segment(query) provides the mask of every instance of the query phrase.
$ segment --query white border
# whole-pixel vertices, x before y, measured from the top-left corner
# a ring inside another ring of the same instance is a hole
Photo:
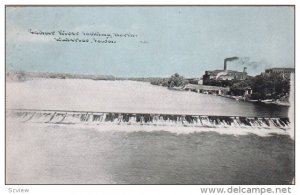
[[[4,125],[4,66],[5,68],[4,59],[4,44],[1,43],[1,78],[0,82],[1,94],[0,98],[1,106],[0,119],[1,129],[0,138],[1,142],[0,157],[1,155],[0,166],[0,194],[14,194],[8,192],[9,188],[27,188],[31,191],[26,194],[70,194],[77,195],[87,194],[91,195],[96,194],[130,194],[134,195],[149,194],[171,194],[175,195],[180,194],[201,194],[200,187],[206,187],[199,185],[149,185],[145,186],[141,185],[58,185],[60,186],[52,185],[46,185],[48,186],[38,185],[33,186],[27,185],[22,186],[8,185],[4,185]],[[65,0],[40,1],[36,0],[3,0],[0,2],[1,6],[0,13],[1,19],[0,23],[1,31],[1,37],[4,43],[4,15],[5,5],[17,5],[15,4],[28,5],[38,4],[41,5],[48,5],[61,4],[65,5],[69,4],[76,5],[84,5],[88,4],[93,5],[116,5],[120,4],[133,5],[158,5],[162,4],[169,5],[216,5],[265,5],[296,5],[296,32],[298,32],[300,24],[297,10],[297,6],[300,5],[296,0],[286,1],[288,0],[247,0],[243,1],[239,0],[202,0],[204,1],[190,0],[187,1],[179,0],[168,1],[164,0],[149,0],[145,1],[131,0],[105,0],[100,2],[93,0],[75,0],[71,1]],[[296,78],[296,126],[298,130],[299,124],[298,122],[300,118],[298,113],[299,109],[298,98],[298,93],[300,90],[300,86],[299,79]],[[300,194],[300,176],[299,169],[296,165],[296,186],[290,186],[292,189],[292,194]],[[299,152],[300,150],[299,145],[296,141],[296,162],[300,162]],[[296,56],[300,56],[298,50],[299,42],[298,33],[296,35]],[[299,136],[300,134],[296,132],[296,140],[300,140]],[[300,75],[298,68],[296,66],[296,75]],[[265,186],[268,187],[284,187],[282,186]]]

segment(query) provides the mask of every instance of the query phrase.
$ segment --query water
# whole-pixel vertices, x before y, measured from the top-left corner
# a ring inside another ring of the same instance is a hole
[[[12,117],[8,116],[6,130],[6,183],[11,184],[290,184],[295,175],[294,152],[294,139],[289,133],[290,129],[241,127],[198,127],[168,126],[137,124],[125,125],[101,123],[92,125],[88,123],[72,124],[21,122]],[[127,81],[58,80],[36,80],[20,83],[7,83],[7,108],[12,108],[48,110],[62,109],[80,111],[139,113],[182,114],[190,114],[228,116],[288,117],[288,107],[278,106],[258,105],[247,102],[241,102],[216,96],[200,94],[189,92],[173,91],[146,83]]]
[[[67,111],[45,110],[23,110],[9,110],[8,116],[15,119],[17,121],[39,123],[62,124],[75,124],[98,125],[104,125],[108,124],[113,125],[123,125],[130,126],[135,125],[158,126],[189,127],[197,128],[198,127],[217,128],[221,127],[226,128],[247,128],[272,129],[277,128],[285,131],[290,130],[290,122],[288,118],[272,118],[250,117],[228,116],[214,116],[192,115],[157,114],[125,113],[119,113],[81,112]]]
[[[145,82],[125,81],[100,81],[73,79],[47,79],[43,80],[35,80],[18,83],[7,83],[6,92],[7,100],[7,108],[31,109],[87,111],[104,112],[144,113],[173,114],[190,114],[228,116],[273,117],[288,117],[288,107],[283,106],[265,105],[259,105],[249,102],[238,101],[231,99],[212,95],[200,94],[192,92],[169,90],[165,87],[155,86]]]
[[[24,125],[21,130],[8,125],[9,130],[18,131],[18,134],[7,134],[7,183],[34,184],[38,183],[47,184],[51,183],[58,184],[179,184],[289,184],[294,176],[294,141],[290,139],[288,135],[259,136],[252,134],[235,136],[222,134],[215,132],[175,133],[164,131],[154,131],[150,132],[140,131],[131,132],[117,131],[100,131],[95,128],[82,127],[74,128],[67,125],[63,127],[59,125],[49,125],[34,129],[28,124]]]

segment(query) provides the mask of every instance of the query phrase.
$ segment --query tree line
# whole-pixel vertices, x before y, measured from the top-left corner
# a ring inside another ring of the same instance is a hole
[[[286,74],[278,73],[263,73],[253,77],[249,76],[244,80],[236,80],[238,79],[230,80],[211,80],[210,85],[217,86],[223,86],[221,87],[227,86],[231,88],[227,95],[239,96],[243,96],[246,89],[251,89],[253,94],[246,95],[248,99],[258,100],[273,99],[273,100],[280,99],[287,99],[289,95],[290,91],[290,76]],[[183,87],[189,83],[187,79],[175,72],[171,77],[167,78],[157,78],[150,80],[151,84],[158,85],[170,88],[179,87]]]
[[[151,80],[150,83],[154,85],[157,85],[166,87],[170,88],[179,87],[184,87],[189,82],[182,76],[181,76],[177,73],[176,73],[169,78],[156,78]]]

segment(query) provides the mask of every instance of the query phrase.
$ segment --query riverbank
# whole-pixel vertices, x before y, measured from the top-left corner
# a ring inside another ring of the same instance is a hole
[[[233,99],[238,101],[242,101],[260,104],[269,105],[286,106],[290,106],[290,103],[286,100],[282,101],[278,99],[276,100],[272,99],[258,100],[249,99],[249,97],[247,98],[244,96],[226,95],[230,90],[230,88],[228,87],[211,86],[205,85],[188,84],[188,85],[180,87],[178,87],[168,88],[168,89],[180,91],[188,91],[202,94],[206,94],[218,96],[226,98]]]
[[[245,97],[241,96],[224,95],[220,94],[221,95],[217,95],[219,96],[232,99],[239,101],[243,101],[250,102],[258,104],[270,105],[285,106],[289,107],[290,105],[290,103],[286,101],[274,100],[270,99],[262,100],[258,100],[246,99]]]

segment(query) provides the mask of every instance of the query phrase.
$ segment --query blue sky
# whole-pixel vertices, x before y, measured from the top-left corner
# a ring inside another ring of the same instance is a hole
[[[8,70],[13,69],[17,70],[41,72],[59,72],[124,76],[168,76],[176,72],[187,77],[201,77],[205,70],[223,69],[224,58],[237,56],[248,61],[244,64],[239,60],[228,63],[228,69],[242,71],[245,65],[250,75],[255,75],[271,67],[294,67],[294,7],[264,7],[260,6],[242,7],[185,7],[176,6],[172,7],[6,7],[6,65]],[[30,34],[28,30],[56,31],[60,30],[78,32],[123,33],[137,34],[136,38],[117,38],[115,44],[91,44],[56,42],[52,36],[39,36]]]

